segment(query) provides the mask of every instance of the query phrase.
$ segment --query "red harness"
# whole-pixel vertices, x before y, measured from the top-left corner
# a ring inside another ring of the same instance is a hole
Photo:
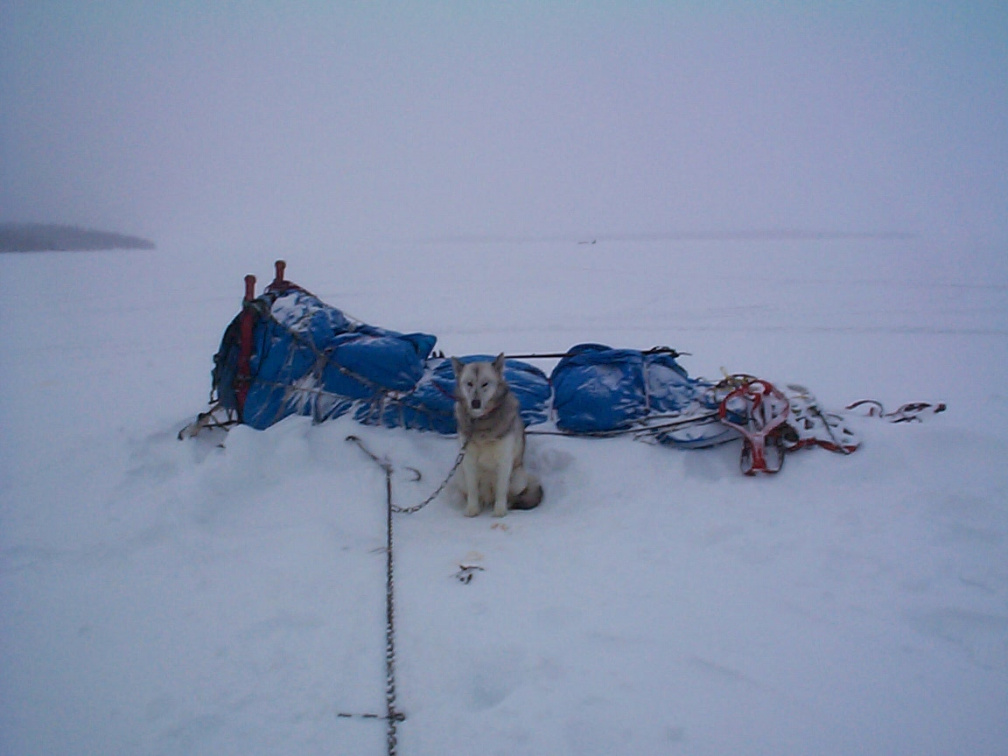
[[[784,456],[782,430],[790,412],[790,405],[786,396],[767,381],[760,379],[752,379],[735,389],[722,400],[718,409],[718,417],[722,423],[739,431],[743,437],[743,447],[740,465],[745,475],[752,475],[757,472],[776,473],[782,468]],[[744,422],[736,422],[732,418],[744,417]],[[768,463],[768,442],[772,460]]]

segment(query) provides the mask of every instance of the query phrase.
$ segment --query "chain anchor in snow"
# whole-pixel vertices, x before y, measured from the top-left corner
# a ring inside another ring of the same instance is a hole
[[[472,580],[476,572],[481,572],[485,571],[483,567],[477,565],[465,564],[459,564],[459,570],[452,576],[463,584],[469,584]]]

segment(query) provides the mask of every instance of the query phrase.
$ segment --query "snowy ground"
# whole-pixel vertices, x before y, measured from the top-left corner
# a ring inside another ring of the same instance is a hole
[[[356,317],[391,328],[434,332],[447,353],[558,350],[586,340],[639,349],[663,343],[693,354],[682,361],[691,374],[715,378],[722,368],[808,385],[828,408],[859,399],[945,401],[950,410],[917,426],[857,420],[864,447],[848,458],[818,450],[796,453],[776,478],[747,479],[738,473],[738,446],[684,452],[621,440],[531,439],[531,463],[543,477],[547,499],[537,511],[469,520],[446,500],[395,521],[399,754],[1003,754],[1008,752],[1008,302],[1006,251],[918,238],[777,238],[507,240],[464,243],[374,244],[288,255],[288,277]],[[354,431],[399,465],[423,470],[420,484],[396,474],[395,497],[404,506],[423,499],[452,464],[456,442],[437,436],[291,418],[265,432],[236,428],[223,448],[174,436],[205,405],[212,355],[240,300],[244,273],[270,278],[272,258],[235,258],[202,249],[0,256],[0,429],[0,754],[384,754],[385,723],[336,716],[384,711],[384,496],[382,472],[343,438]],[[461,562],[483,567],[467,585],[452,578]]]

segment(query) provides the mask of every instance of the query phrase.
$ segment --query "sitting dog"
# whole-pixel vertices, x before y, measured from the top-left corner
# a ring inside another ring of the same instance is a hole
[[[503,377],[504,355],[500,354],[493,362],[473,362],[466,365],[453,356],[452,363],[456,378],[456,396],[455,413],[458,429],[465,451],[461,467],[466,503],[465,515],[471,517],[478,515],[483,504],[493,502],[493,514],[498,517],[506,515],[508,509],[532,509],[539,505],[543,496],[543,490],[537,478],[526,471],[523,465],[525,445],[525,427],[519,412],[519,403]]]

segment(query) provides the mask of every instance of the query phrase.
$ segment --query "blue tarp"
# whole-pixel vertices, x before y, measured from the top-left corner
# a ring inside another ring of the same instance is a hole
[[[215,360],[214,386],[223,407],[240,412],[242,423],[262,430],[291,414],[309,415],[320,421],[352,412],[356,420],[366,423],[455,434],[454,401],[455,380],[450,360],[430,356],[437,337],[422,333],[401,333],[355,321],[306,291],[293,287],[281,292],[267,292],[250,304],[256,316],[253,330],[249,389],[242,408],[235,388],[238,381],[239,315],[227,330]],[[508,359],[504,375],[520,402],[526,425],[547,421],[551,390],[546,374],[531,364]],[[493,359],[475,354],[462,360]]]
[[[247,305],[254,314],[247,394],[242,407],[239,390],[240,315],[229,325],[215,359],[214,388],[221,406],[238,414],[243,423],[261,430],[292,414],[309,415],[319,421],[349,413],[362,423],[432,431],[445,434],[455,434],[454,402],[455,380],[450,359],[431,355],[437,337],[423,333],[402,333],[358,322],[295,285],[287,285],[280,291],[270,290]],[[715,408],[708,383],[689,377],[670,350],[645,352],[584,343],[570,349],[548,377],[538,367],[516,360],[506,360],[505,377],[519,401],[526,426],[554,423],[560,431],[576,434],[608,433],[670,418],[709,414]],[[707,430],[657,435],[660,441],[684,445],[706,445],[720,441],[726,429],[716,424]],[[462,362],[493,359],[489,354],[462,357]]]
[[[575,433],[602,432],[623,429],[652,415],[681,412],[691,404],[707,385],[691,379],[671,354],[665,352],[647,353],[637,350],[617,349],[597,344],[582,344],[571,348],[552,371],[551,380],[555,393],[554,408],[558,428]]]
[[[427,361],[427,369],[412,391],[401,394],[381,395],[368,402],[361,403],[355,413],[355,419],[364,423],[433,431],[452,435],[457,431],[454,413],[455,378],[451,360],[444,358],[432,358]],[[506,360],[504,375],[512,391],[519,400],[521,414],[526,425],[533,425],[546,422],[549,418],[549,405],[552,393],[549,381],[544,373],[533,365],[515,360]],[[484,360],[494,360],[492,355],[472,355],[460,358],[463,363]]]

